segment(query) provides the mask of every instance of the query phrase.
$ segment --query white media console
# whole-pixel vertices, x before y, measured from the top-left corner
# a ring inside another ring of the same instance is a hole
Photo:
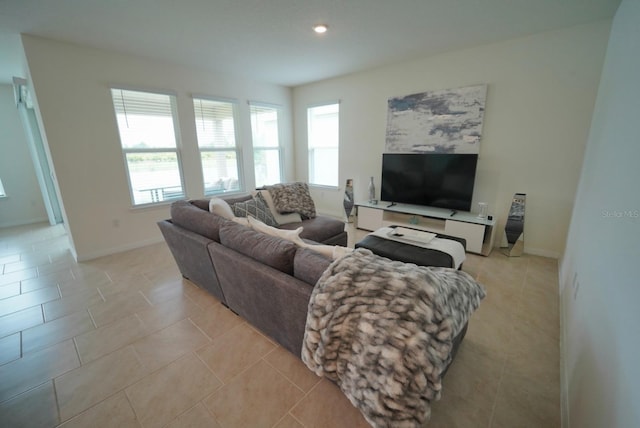
[[[386,202],[380,202],[376,204],[365,202],[355,203],[357,210],[357,228],[372,231],[393,225],[399,225],[457,237],[466,239],[467,245],[467,251],[488,256],[493,248],[495,225],[495,219],[491,220],[480,218],[474,213],[459,211],[452,215],[453,211],[449,209],[435,208],[405,204],[393,204]]]

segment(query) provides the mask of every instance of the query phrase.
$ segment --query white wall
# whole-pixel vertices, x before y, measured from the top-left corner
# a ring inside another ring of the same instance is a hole
[[[497,216],[499,232],[503,227],[514,192],[527,193],[525,232],[525,251],[559,258],[563,250],[610,27],[608,20],[600,22],[435,56],[294,88],[294,129],[298,180],[307,180],[306,107],[310,104],[341,99],[341,115],[340,190],[314,189],[314,196],[321,210],[341,214],[344,181],[353,177],[356,200],[366,200],[368,178],[373,175],[380,196],[381,160],[384,149],[388,98],[431,90],[459,87],[487,83],[488,90],[476,185],[472,210],[477,210],[477,202],[488,202],[490,214]]]
[[[561,267],[561,306],[563,321],[563,381],[564,403],[571,427],[636,427],[640,426],[640,295],[640,281],[638,277],[638,262],[640,258],[640,166],[640,142],[638,136],[640,112],[640,4],[637,0],[623,0],[614,19],[589,137],[565,255]],[[577,293],[573,280],[577,273]]]
[[[12,85],[0,85],[0,178],[3,184],[7,198],[0,198],[0,227],[6,227],[48,221],[40,189],[36,177],[25,133],[19,116],[14,97]]]
[[[241,119],[238,139],[244,146],[244,165],[248,188],[253,187],[248,100],[267,102],[283,106],[283,141],[287,158],[286,178],[290,181],[294,177],[291,114],[291,89],[183,67],[176,65],[58,42],[31,36],[23,36],[23,43],[43,133],[50,150],[66,215],[66,220],[77,257],[82,260],[132,248],[162,240],[156,222],[169,216],[169,205],[142,209],[132,209],[109,86],[120,85],[141,89],[172,91],[177,94],[177,106],[180,123],[181,149],[187,194],[189,198],[203,197],[202,176],[197,146],[191,94],[218,96],[238,99]]]

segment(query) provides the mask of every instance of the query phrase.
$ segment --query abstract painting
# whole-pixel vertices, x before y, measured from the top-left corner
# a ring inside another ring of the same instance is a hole
[[[386,152],[425,153],[451,153],[478,154],[481,135],[487,88],[486,84],[452,89],[432,91],[388,99],[388,114],[386,138]]]

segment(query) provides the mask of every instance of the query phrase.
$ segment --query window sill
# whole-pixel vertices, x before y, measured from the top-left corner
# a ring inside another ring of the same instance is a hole
[[[314,184],[308,184],[309,187],[314,189],[323,190],[333,190],[337,191],[340,190],[340,187],[338,186],[322,185]]]

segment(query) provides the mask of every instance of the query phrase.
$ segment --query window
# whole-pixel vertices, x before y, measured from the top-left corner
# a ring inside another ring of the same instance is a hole
[[[6,195],[1,179],[0,181],[0,198],[2,197],[6,197]]]
[[[282,182],[281,165],[281,152],[279,140],[278,123],[278,108],[272,106],[250,103],[250,109],[255,175],[256,187],[261,187],[267,185],[274,184]]]
[[[180,159],[177,147],[175,104],[175,97],[171,95],[111,88],[111,90],[120,138],[122,148],[127,168],[131,196],[133,205],[151,204],[185,197],[180,164]]]
[[[194,98],[194,109],[198,143],[203,171],[205,195],[207,195],[238,191],[242,188],[239,177],[241,177],[238,160],[241,159],[240,151],[236,143],[236,102],[210,99]]]
[[[339,177],[338,172],[339,150],[339,103],[310,107],[307,109],[308,126],[309,181],[310,184],[338,187]]]

